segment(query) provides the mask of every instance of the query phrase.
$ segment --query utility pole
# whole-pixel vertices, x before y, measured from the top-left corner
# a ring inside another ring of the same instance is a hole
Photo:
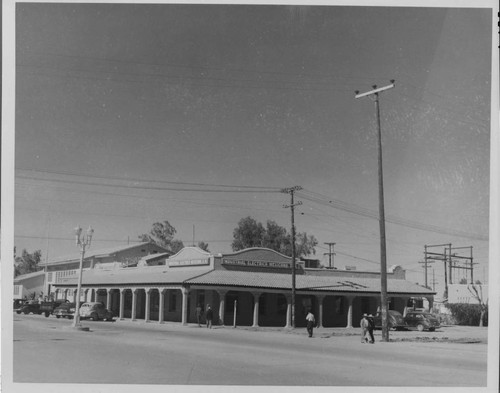
[[[291,320],[292,328],[295,328],[295,303],[296,281],[296,264],[295,235],[294,214],[294,210],[295,206],[303,205],[301,201],[294,203],[294,192],[303,189],[299,186],[293,186],[295,187],[281,189],[281,192],[285,193],[290,194],[291,198],[290,205],[283,205],[283,208],[291,208],[291,223],[292,245],[292,287],[291,310]]]
[[[330,269],[335,266],[333,265],[335,264],[331,263],[335,261],[331,258],[334,257],[336,255],[332,250],[336,243],[330,242],[325,242],[324,244],[329,246],[329,251],[328,253],[324,253],[324,255],[328,255],[329,257],[329,267]]]
[[[429,246],[425,245],[424,246],[424,261],[420,262],[418,262],[424,264],[423,269],[424,267],[424,274],[425,278],[424,280],[426,289],[427,287],[428,289],[428,267],[432,261],[430,259],[428,256],[427,247]]]
[[[380,93],[389,89],[394,88],[394,80],[390,80],[391,84],[380,88],[375,85],[373,86],[373,90],[363,93],[356,92],[356,99],[368,96],[375,102],[378,134],[378,173],[379,195],[379,219],[380,235],[381,289],[381,306],[382,340],[388,342],[389,338],[388,318],[387,317],[388,312],[387,295],[387,272],[386,249],[385,220],[384,202],[383,179],[382,150],[382,142],[379,100]]]
[[[432,272],[432,288],[434,292],[435,290],[435,284],[437,283],[435,279],[435,272],[433,267]]]

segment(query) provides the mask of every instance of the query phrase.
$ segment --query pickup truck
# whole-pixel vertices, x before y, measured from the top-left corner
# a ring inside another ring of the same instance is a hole
[[[45,317],[49,317],[53,313],[55,309],[61,305],[61,304],[69,302],[68,300],[54,300],[56,301],[52,301],[42,302],[40,305],[40,314],[44,313]]]

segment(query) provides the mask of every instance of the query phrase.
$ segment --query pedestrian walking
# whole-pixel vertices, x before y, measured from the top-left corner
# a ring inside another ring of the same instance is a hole
[[[368,331],[369,324],[368,317],[368,316],[365,312],[365,315],[364,313],[360,322],[361,332],[361,343],[369,342],[368,341],[367,335]]]
[[[196,316],[199,328],[200,326],[201,328],[201,324],[203,312],[201,304],[197,304],[199,305],[196,308]]]
[[[370,339],[369,343],[374,344],[375,340],[374,337],[374,329],[375,327],[374,318],[372,314],[369,314],[368,319],[368,332]]]
[[[213,312],[213,311],[208,303],[207,307],[206,314],[205,312],[206,322],[207,328],[212,328]]]
[[[315,318],[313,313],[309,309],[307,316],[306,315],[307,326],[307,330],[309,337],[312,337],[313,335],[313,329],[315,322]]]

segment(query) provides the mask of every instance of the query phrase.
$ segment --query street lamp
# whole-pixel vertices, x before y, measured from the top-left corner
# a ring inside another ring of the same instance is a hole
[[[79,271],[76,298],[76,302],[75,315],[73,321],[72,327],[77,328],[81,328],[79,311],[80,305],[80,299],[82,279],[82,274],[84,257],[86,248],[90,247],[93,234],[94,230],[89,226],[86,232],[86,234],[82,234],[82,228],[78,225],[74,230],[76,245],[80,247],[81,254],[80,259]]]

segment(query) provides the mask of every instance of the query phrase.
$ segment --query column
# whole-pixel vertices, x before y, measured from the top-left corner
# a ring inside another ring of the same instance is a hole
[[[183,287],[181,288],[182,296],[182,312],[182,325],[187,325],[187,321],[188,317],[187,312],[188,298],[189,292],[189,288]]]
[[[165,296],[166,289],[160,288],[158,288],[159,294],[159,322],[161,325],[164,321],[164,304]]]
[[[347,324],[346,328],[352,328],[353,326],[352,322],[353,316],[353,303],[354,297],[350,296],[346,296],[345,298],[347,302],[348,311],[347,314]]]
[[[83,290],[84,296],[83,302],[88,302],[87,298],[88,296],[89,289],[85,289]]]
[[[291,328],[292,326],[291,307],[291,295],[285,295],[287,302],[286,322],[286,324],[285,328]]]
[[[138,289],[134,288],[132,290],[132,307],[131,316],[131,320],[134,321],[136,320],[137,298],[137,290]]]
[[[252,293],[254,297],[254,306],[253,319],[253,323],[252,327],[257,327],[259,326],[258,322],[259,312],[259,300],[261,293]]]
[[[72,295],[73,299],[73,302],[77,303],[76,302],[77,293],[76,295],[77,292],[77,289],[74,289],[73,292],[73,297]],[[80,297],[81,299],[82,292],[80,292]]]
[[[146,298],[145,307],[145,322],[148,322],[150,319],[150,300],[151,288],[146,288],[145,291]]]
[[[428,312],[432,312],[433,306],[433,296],[429,296],[425,298],[429,301],[428,302],[429,305]]]
[[[402,297],[402,299],[404,303],[403,313],[403,317],[405,317],[407,313],[408,308],[407,306],[409,298],[410,297]]]
[[[110,288],[106,288],[107,298],[106,307],[110,312],[111,310],[111,293],[112,289]]]
[[[221,322],[222,326],[224,326],[225,306],[225,298],[227,291],[228,290],[217,290],[220,299],[219,310],[219,318]]]
[[[123,288],[119,288],[120,298],[119,315],[119,319],[122,320],[124,319],[124,297],[125,289]]]
[[[317,327],[323,327],[322,323],[323,319],[323,301],[325,297],[325,295],[319,295],[317,296],[319,309],[317,323]]]

